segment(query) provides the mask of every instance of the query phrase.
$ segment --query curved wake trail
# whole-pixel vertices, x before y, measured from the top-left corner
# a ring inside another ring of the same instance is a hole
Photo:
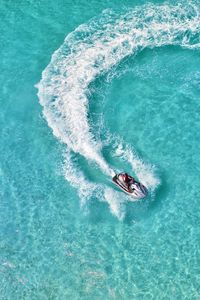
[[[113,66],[117,65],[122,59],[147,47],[158,47],[166,45],[178,45],[190,48],[198,48],[200,44],[199,32],[200,28],[200,7],[193,2],[187,4],[174,6],[167,4],[157,6],[152,4],[149,4],[132,9],[119,15],[109,10],[105,11],[98,18],[94,18],[86,24],[81,25],[73,32],[67,36],[63,44],[52,56],[51,61],[42,74],[42,78],[37,86],[39,99],[42,106],[44,115],[55,136],[65,143],[69,149],[84,156],[87,160],[95,162],[106,175],[113,176],[113,171],[106,162],[101,153],[102,146],[101,141],[97,141],[91,131],[90,125],[88,121],[88,102],[89,86],[95,79],[99,75],[110,70]],[[152,170],[145,166],[131,151],[129,151],[130,163],[133,168],[140,170],[137,174],[139,178],[151,188],[153,189],[157,186],[158,182]],[[73,175],[74,169],[69,167],[71,163],[69,152],[66,156],[66,172],[72,174],[66,178],[75,186],[80,186]],[[103,196],[105,187],[98,185],[98,189],[102,191],[102,196],[109,202],[113,196],[111,192],[107,190]],[[87,191],[90,184],[82,172],[82,189]],[[94,187],[90,189],[95,191],[95,184]],[[83,197],[85,193],[81,193]],[[113,212],[118,215],[114,210]]]

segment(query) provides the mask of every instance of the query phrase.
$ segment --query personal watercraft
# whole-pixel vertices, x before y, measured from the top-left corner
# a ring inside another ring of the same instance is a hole
[[[116,174],[112,179],[113,183],[116,185],[126,193],[136,199],[141,199],[147,196],[148,192],[146,187],[137,181],[131,176],[126,173],[118,173],[120,174]]]

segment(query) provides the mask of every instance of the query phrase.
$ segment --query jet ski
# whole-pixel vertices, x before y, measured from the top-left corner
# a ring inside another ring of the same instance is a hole
[[[113,183],[126,193],[133,197],[135,199],[141,199],[147,196],[148,192],[146,187],[137,181],[131,176],[126,173],[118,173],[120,174],[116,174],[112,179]]]

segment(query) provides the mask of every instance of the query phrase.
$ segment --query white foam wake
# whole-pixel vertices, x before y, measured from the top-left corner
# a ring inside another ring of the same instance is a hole
[[[199,6],[193,2],[189,4],[173,6],[168,4],[158,6],[150,4],[135,8],[119,15],[110,11],[106,11],[98,17],[85,24],[80,26],[73,32],[67,36],[63,44],[53,55],[51,61],[42,74],[42,78],[37,86],[39,99],[42,106],[44,115],[55,136],[68,146],[68,148],[82,155],[87,159],[95,162],[105,174],[112,176],[113,172],[101,154],[101,150],[102,146],[101,141],[97,141],[92,133],[88,118],[88,101],[89,85],[96,77],[110,69],[124,58],[146,47],[157,47],[165,45],[178,45],[190,48],[194,48],[199,46],[200,12]],[[149,169],[127,148],[129,161],[140,180],[152,188],[156,186],[159,182],[154,177],[153,172]],[[68,153],[66,161],[66,165],[69,170],[67,178],[69,179],[72,169],[70,169],[70,157]],[[83,191],[85,178],[82,172],[82,183],[78,185]],[[76,184],[76,176],[71,176],[70,180],[72,184]]]

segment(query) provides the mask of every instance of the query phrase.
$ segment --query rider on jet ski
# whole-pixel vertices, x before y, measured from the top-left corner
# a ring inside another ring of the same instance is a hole
[[[136,180],[132,177],[131,177],[126,173],[121,173],[119,176],[122,181],[129,190],[130,185],[134,183],[135,181]]]
[[[137,181],[131,176],[124,172],[122,173],[115,174],[115,175],[112,179],[113,183],[115,184],[121,189],[125,192],[132,196],[133,198],[137,199],[141,199],[147,196],[148,195],[148,191],[146,187],[139,182]]]

